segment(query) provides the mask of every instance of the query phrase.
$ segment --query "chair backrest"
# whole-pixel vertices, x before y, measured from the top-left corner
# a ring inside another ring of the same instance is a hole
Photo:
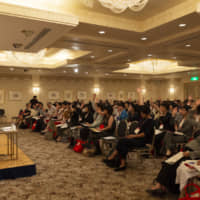
[[[125,120],[121,120],[123,121],[120,121],[119,126],[118,124],[117,135],[118,137],[122,137],[126,136],[127,126],[127,122]]]
[[[4,109],[0,109],[0,117],[3,117],[5,113],[5,110]]]

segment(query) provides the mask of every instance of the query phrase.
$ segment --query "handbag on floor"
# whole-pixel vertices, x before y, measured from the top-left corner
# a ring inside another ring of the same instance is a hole
[[[77,141],[73,149],[74,149],[74,151],[78,153],[82,153],[83,149],[84,149],[83,144],[87,143],[86,142],[81,140],[77,140]]]

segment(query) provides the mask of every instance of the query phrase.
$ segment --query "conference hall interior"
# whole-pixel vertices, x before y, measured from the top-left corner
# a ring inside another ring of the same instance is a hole
[[[0,159],[0,200],[155,200],[159,199],[168,200],[200,200],[200,41],[200,0],[47,0],[0,0]]]

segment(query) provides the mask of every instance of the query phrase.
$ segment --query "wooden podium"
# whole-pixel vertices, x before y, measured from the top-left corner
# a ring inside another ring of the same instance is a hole
[[[1,156],[5,161],[5,159],[10,160],[17,160],[18,158],[18,133],[15,126],[9,126],[7,127],[0,127],[0,133],[1,137],[0,144],[0,158],[1,160]]]

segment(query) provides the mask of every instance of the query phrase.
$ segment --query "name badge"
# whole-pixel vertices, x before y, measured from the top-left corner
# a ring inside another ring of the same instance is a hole
[[[161,130],[165,127],[164,126],[162,123],[159,127],[160,131]]]
[[[136,128],[134,132],[136,135],[140,132],[140,128]]]

